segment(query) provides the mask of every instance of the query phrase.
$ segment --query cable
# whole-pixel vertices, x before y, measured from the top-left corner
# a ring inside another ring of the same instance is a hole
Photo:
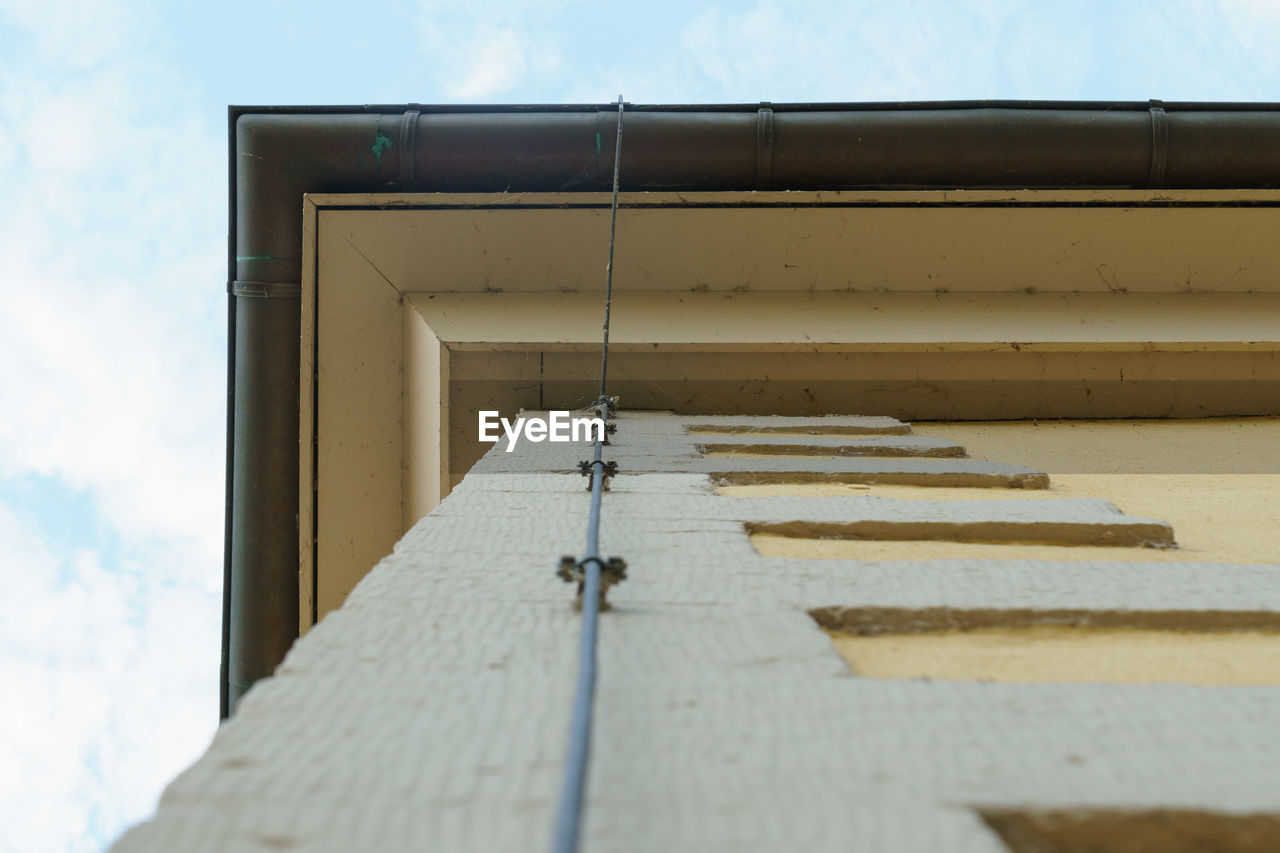
[[[579,648],[579,667],[576,693],[572,709],[566,764],[556,816],[552,847],[553,853],[574,853],[578,850],[585,785],[588,765],[596,668],[596,646],[601,576],[601,563],[598,546],[598,530],[604,471],[601,456],[603,443],[597,440],[594,460],[593,468],[591,505],[588,528],[587,556],[582,560],[582,617]]]
[[[618,113],[611,209],[610,232],[606,273],[606,282],[600,389],[599,398],[606,399],[606,387],[611,306],[613,265],[620,176],[620,158],[621,154],[624,106],[621,94],[618,100]]]
[[[579,848],[585,788],[590,756],[590,742],[597,662],[596,648],[602,587],[602,571],[609,569],[612,577],[620,580],[623,563],[613,558],[606,564],[599,554],[599,530],[602,498],[606,479],[612,471],[612,463],[605,463],[602,457],[606,436],[600,433],[595,441],[593,458],[589,464],[591,477],[591,497],[587,531],[586,554],[580,562],[567,557],[561,560],[561,577],[580,578],[581,623],[577,685],[572,708],[565,771],[556,812],[551,853],[576,853]],[[606,390],[614,244],[618,198],[623,112],[623,98],[619,95],[608,262],[607,266],[601,366],[600,397],[594,405],[603,421],[608,420],[610,403]]]

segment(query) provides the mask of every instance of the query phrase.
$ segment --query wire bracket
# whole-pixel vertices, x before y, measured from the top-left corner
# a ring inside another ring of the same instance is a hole
[[[606,560],[589,557],[580,561],[570,554],[561,557],[556,573],[563,581],[578,584],[577,593],[574,604],[574,609],[581,610],[586,567],[588,563],[595,562],[600,566],[599,604],[600,612],[611,609],[606,597],[609,587],[625,580],[627,564],[621,557],[610,557]]]
[[[604,408],[606,417],[612,416],[617,411],[619,396],[615,395],[611,396],[602,395],[591,403],[588,408]]]
[[[612,460],[607,462],[598,460],[584,460],[579,462],[577,467],[581,475],[588,478],[587,490],[590,491],[592,486],[590,480],[593,474],[594,466],[598,465],[602,466],[603,476],[603,489],[608,491],[610,479],[618,473],[618,465],[616,461]]]

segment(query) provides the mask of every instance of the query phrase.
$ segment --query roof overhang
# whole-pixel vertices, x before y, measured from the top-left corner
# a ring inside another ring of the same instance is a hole
[[[605,190],[611,170],[615,106],[517,107],[399,107],[231,108],[230,119],[229,375],[226,586],[224,617],[223,714],[229,713],[237,696],[276,666],[298,632],[299,427],[303,196],[316,193],[477,192],[509,203],[514,192],[575,193]],[[1049,188],[1250,190],[1244,197],[1179,198],[1168,193],[1090,202],[1130,210],[1213,208],[1216,216],[1273,205],[1265,190],[1280,183],[1280,111],[1275,104],[1223,104],[967,102],[963,103],[629,107],[622,189],[680,192],[663,203],[682,214],[709,210],[718,228],[748,204],[692,204],[688,192],[813,191],[816,213],[830,217],[840,203],[821,194],[827,190]],[[828,312],[819,295],[805,296],[777,315],[793,335]],[[460,314],[527,309],[504,297],[476,312],[476,296],[463,293],[439,317],[461,330]],[[1025,198],[982,200],[966,194],[939,206],[957,207],[976,200],[975,211],[1026,208]],[[1115,317],[1114,337],[1142,338],[1146,309]],[[577,212],[598,223],[601,204],[584,196],[585,211],[568,201],[550,201],[555,220]],[[851,321],[828,345],[876,344],[874,332]],[[925,208],[878,200],[873,205],[879,218],[920,214]],[[1247,307],[1210,335],[1251,334]],[[1021,316],[1022,303],[961,308],[987,316]],[[1160,250],[1157,228],[1147,262],[1169,265],[1171,253]],[[572,299],[555,299],[551,311],[586,316]],[[738,325],[749,324],[753,298],[736,300]],[[880,267],[860,256],[851,274],[867,277]],[[394,198],[374,198],[354,206],[395,206]],[[532,226],[539,216],[530,208],[513,213]],[[1051,203],[1057,216],[1074,204],[1060,199]],[[909,297],[887,309],[910,313]],[[675,213],[654,211],[654,220],[670,222]],[[1275,269],[1257,260],[1243,272]],[[472,265],[476,259],[456,250],[450,255]],[[764,240],[777,228],[757,225]],[[801,210],[785,198],[778,209]],[[856,218],[855,207],[833,215]],[[912,334],[928,336],[927,322]],[[1077,310],[1093,311],[1086,297]],[[907,252],[898,263],[920,260]]]

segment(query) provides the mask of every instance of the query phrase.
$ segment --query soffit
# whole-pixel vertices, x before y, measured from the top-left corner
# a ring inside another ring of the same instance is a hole
[[[648,291],[1065,292],[1280,292],[1280,242],[1273,240],[1280,220],[1280,193],[1269,191],[923,191],[919,192],[625,193],[619,210],[614,284],[617,293]],[[309,196],[335,233],[363,256],[391,286],[402,292],[463,292],[598,291],[602,285],[608,243],[609,197],[605,194],[388,195]]]
[[[1280,192],[1078,192],[625,194],[619,216],[610,387],[633,407],[715,412],[793,413],[883,411],[905,417],[1084,417],[1272,413],[1277,397],[1276,312],[1280,305],[1280,245],[1275,240]],[[460,478],[485,448],[475,436],[476,411],[577,406],[597,393],[600,316],[608,230],[608,195],[307,196],[304,221],[299,487],[301,628],[336,605],[376,559]]]
[[[923,352],[1008,351],[1013,341],[1021,351],[1230,351],[1273,350],[1277,347],[1275,318],[1280,316],[1280,294],[1140,294],[904,293],[880,294],[816,293],[676,293],[618,293],[613,299],[610,348],[620,352],[683,351],[864,351]],[[599,293],[409,293],[407,297],[436,335],[454,351],[528,349],[599,351],[602,301]]]

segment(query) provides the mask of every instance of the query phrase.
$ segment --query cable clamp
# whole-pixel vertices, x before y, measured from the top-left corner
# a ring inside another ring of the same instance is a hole
[[[606,421],[604,425],[605,436],[601,442],[603,446],[611,446],[610,436],[616,435],[617,429],[617,424],[614,422]]]
[[[585,477],[591,478],[593,474],[593,469],[596,464],[602,466],[603,474],[603,489],[608,491],[610,478],[616,475],[618,471],[618,466],[617,462],[613,460],[606,462],[599,460],[585,460],[578,463],[578,471]],[[591,490],[591,483],[589,480],[587,490]]]
[[[593,401],[588,408],[604,408],[606,418],[616,412],[619,397],[616,395],[612,396],[602,396]]]
[[[598,563],[600,570],[599,609],[602,611],[609,610],[610,606],[606,599],[608,589],[613,585],[625,581],[627,564],[621,557],[610,557],[606,560],[596,557],[589,557],[579,561],[572,555],[561,556],[561,558],[556,574],[564,581],[578,584],[574,607],[581,610],[586,565],[591,562]]]

